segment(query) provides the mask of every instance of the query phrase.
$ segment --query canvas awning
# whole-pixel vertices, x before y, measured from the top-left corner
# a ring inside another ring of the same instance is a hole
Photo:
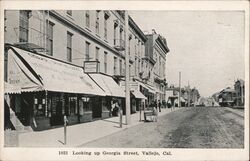
[[[95,95],[99,95],[104,96],[105,94],[102,89],[98,87],[96,83],[86,74],[84,73],[83,68],[64,62],[55,59],[47,56],[37,54],[30,52],[15,47],[11,47],[8,51],[8,83],[20,87],[22,92],[24,91],[27,92],[41,91],[43,90],[59,92],[74,93]]]
[[[94,74],[89,74],[90,77],[102,88],[107,96],[121,97],[125,97],[125,93],[122,87],[121,87],[116,83],[112,77],[102,74],[96,73]]]
[[[148,89],[150,93],[155,94],[156,94],[156,92],[154,88],[155,87],[152,87],[148,85],[145,86],[149,87],[146,89]]]
[[[134,98],[142,99],[146,99],[148,98],[144,96],[141,92],[137,90],[133,90],[132,92],[131,90],[132,94],[136,97]]]
[[[17,86],[10,84],[6,82],[4,82],[4,93],[7,94],[20,94],[21,92],[21,88],[20,88]]]

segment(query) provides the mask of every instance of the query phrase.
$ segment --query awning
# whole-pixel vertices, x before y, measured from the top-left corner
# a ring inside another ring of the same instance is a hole
[[[7,94],[20,94],[21,92],[21,88],[20,88],[17,86],[10,84],[6,82],[4,82],[4,93]]]
[[[55,59],[47,56],[32,53],[15,47],[11,47],[8,51],[8,83],[15,85],[21,88],[21,91],[32,92],[45,90],[58,92],[77,93],[81,94],[100,95],[105,95],[105,94],[88,75],[84,73],[83,68],[64,62]]]
[[[136,98],[143,99],[147,99],[141,92],[137,90],[134,90],[130,92],[132,92],[132,93],[135,97]]]
[[[147,86],[150,93],[155,94],[156,94],[156,91],[153,89],[155,88],[148,85],[145,86]]]
[[[90,77],[102,88],[107,96],[121,97],[125,97],[125,94],[124,89],[117,84],[112,77],[102,74],[94,73],[96,74],[89,74]]]

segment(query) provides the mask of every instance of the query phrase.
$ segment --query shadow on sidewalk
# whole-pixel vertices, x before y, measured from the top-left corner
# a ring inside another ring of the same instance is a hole
[[[119,122],[108,120],[101,120],[103,121],[110,122],[114,123],[119,124]],[[124,123],[122,123],[122,125],[127,125]]]

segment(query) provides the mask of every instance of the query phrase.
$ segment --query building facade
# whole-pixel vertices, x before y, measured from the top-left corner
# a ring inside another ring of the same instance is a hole
[[[154,52],[158,53],[154,63],[157,67],[150,66],[149,53],[145,52],[146,48],[145,45],[150,37],[146,36],[129,15],[128,20],[128,29],[129,33],[125,34],[125,16],[124,11],[116,10],[6,10],[4,14],[5,19],[4,24],[5,31],[4,40],[6,45],[5,62],[5,81],[9,83],[9,64],[8,55],[17,56],[17,51],[25,53],[20,55],[28,59],[32,59],[35,55],[27,53],[28,51],[38,54],[38,59],[57,64],[58,68],[64,64],[68,64],[61,76],[56,72],[57,77],[65,77],[64,74],[70,75],[71,69],[77,69],[78,75],[82,69],[86,75],[80,76],[96,83],[107,95],[100,95],[98,93],[84,93],[66,90],[61,92],[50,91],[45,89],[46,92],[22,93],[23,98],[15,98],[16,100],[21,99],[27,99],[31,106],[30,108],[43,113],[37,114],[44,117],[37,117],[35,121],[33,116],[34,112],[30,112],[27,116],[23,116],[27,125],[31,124],[35,127],[45,123],[53,125],[62,125],[63,121],[63,115],[67,114],[71,124],[82,122],[90,121],[94,119],[110,117],[110,109],[115,99],[118,102],[125,113],[125,99],[124,91],[118,89],[117,84],[120,88],[124,84],[125,66],[125,39],[127,34],[128,38],[129,68],[131,88],[131,111],[136,112],[149,103],[147,101],[142,104],[142,99],[154,98],[157,90],[161,95],[157,94],[157,98],[162,100],[164,94],[162,80],[165,79],[165,54],[169,51],[160,35],[153,37],[156,45]],[[148,71],[152,73],[148,80]],[[52,120],[51,115],[57,115]],[[50,65],[45,63],[40,66]],[[65,106],[59,110],[59,106]],[[116,92],[111,90],[117,88]],[[35,62],[29,66],[37,64]],[[12,54],[7,53],[11,50]],[[44,75],[42,73],[37,77]],[[58,115],[61,115],[58,121]],[[49,126],[40,128],[49,128]],[[66,79],[62,78],[57,81]],[[82,106],[86,108],[78,108]],[[28,60],[25,60],[28,65]]]
[[[245,99],[244,101],[245,95],[245,88],[244,81],[240,79],[236,81],[234,85],[234,87],[236,94],[236,106],[244,106]]]
[[[169,51],[169,48],[168,48],[166,39],[159,34],[158,35],[154,29],[151,34],[146,34],[148,40],[147,41],[145,47],[146,47],[145,52],[145,56],[143,60],[144,67],[145,71],[144,74],[145,82],[154,89],[155,93],[155,97],[154,99],[162,101],[165,99],[165,88],[167,84],[166,83],[166,74],[165,76],[166,68],[166,55]]]

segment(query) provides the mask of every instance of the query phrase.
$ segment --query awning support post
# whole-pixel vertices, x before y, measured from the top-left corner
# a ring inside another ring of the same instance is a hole
[[[45,116],[48,116],[48,92],[49,91],[45,90]]]

